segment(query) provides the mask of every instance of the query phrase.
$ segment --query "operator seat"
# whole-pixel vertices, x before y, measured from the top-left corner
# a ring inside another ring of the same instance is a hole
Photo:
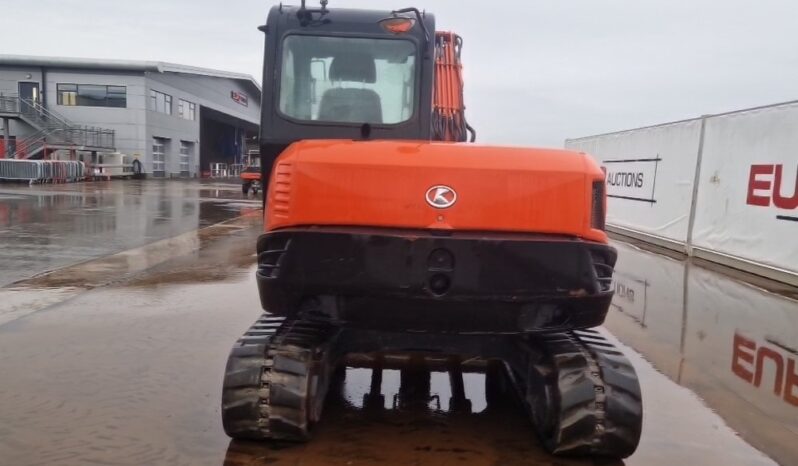
[[[382,109],[380,96],[372,89],[336,87],[325,91],[320,102],[318,120],[335,121],[357,123],[383,123]],[[344,82],[376,83],[376,68],[374,58],[369,54],[361,52],[345,52],[334,57],[330,66],[329,73],[330,81],[339,83]]]

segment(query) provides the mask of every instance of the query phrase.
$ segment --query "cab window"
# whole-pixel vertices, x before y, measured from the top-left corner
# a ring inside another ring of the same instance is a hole
[[[396,124],[409,120],[415,111],[416,70],[416,47],[410,40],[331,37],[297,35],[285,37],[283,42],[280,84],[279,109],[284,115],[299,120],[342,123]]]

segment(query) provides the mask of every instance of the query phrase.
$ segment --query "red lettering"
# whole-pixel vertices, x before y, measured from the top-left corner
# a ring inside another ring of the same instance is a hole
[[[767,180],[756,179],[758,175],[769,175],[774,173],[774,165],[752,165],[750,171],[748,189],[747,204],[751,205],[764,206],[766,207],[770,205],[770,197],[757,195],[755,194],[755,190],[770,190],[771,186],[771,182]]]
[[[788,403],[794,406],[798,406],[798,395],[794,394],[794,389],[798,388],[798,372],[796,372],[796,361],[791,358],[788,363],[788,370],[786,374],[786,379],[784,389],[784,395],[783,399]]]
[[[741,360],[750,364],[754,363],[754,351],[756,347],[754,342],[742,336],[735,333],[734,337],[732,361],[732,372],[742,379],[750,383],[753,381],[754,374],[740,363]],[[750,353],[745,351],[746,348],[751,351]]]
[[[734,337],[732,361],[732,371],[735,375],[759,388],[763,379],[765,360],[769,359],[775,363],[775,375],[773,383],[773,393],[790,405],[798,407],[798,360],[790,357],[785,357],[774,349],[763,346],[757,347],[755,342],[735,333]],[[741,362],[747,363],[749,367],[753,365],[754,373],[749,368],[744,366]]]
[[[781,195],[782,174],[783,166],[781,165],[775,165],[775,173],[773,189],[773,202],[775,206],[782,209],[791,210],[798,208],[798,170],[796,170],[796,174],[795,191],[792,196],[788,198]]]
[[[763,346],[759,348],[757,352],[755,377],[754,380],[754,384],[756,387],[760,387],[763,373],[764,360],[766,358],[770,359],[776,363],[776,373],[774,387],[774,392],[777,396],[781,396],[781,394],[783,379],[784,361],[782,356],[775,351]]]

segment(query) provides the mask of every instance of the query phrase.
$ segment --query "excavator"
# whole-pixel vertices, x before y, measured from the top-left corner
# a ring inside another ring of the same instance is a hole
[[[636,450],[641,435],[642,411],[640,387],[632,364],[595,326],[603,324],[613,295],[612,277],[617,255],[604,230],[606,201],[604,172],[589,155],[564,150],[477,145],[475,132],[465,119],[461,55],[464,40],[455,33],[437,31],[434,15],[411,7],[388,11],[331,8],[322,0],[319,7],[275,5],[260,30],[265,33],[260,145],[264,186],[264,233],[258,238],[256,279],[263,313],[233,346],[225,369],[221,409],[224,430],[233,439],[273,441],[308,441],[321,416],[330,383],[349,355],[407,355],[441,361],[485,361],[484,367],[507,380],[527,414],[541,445],[554,455],[626,458]],[[381,373],[372,370],[372,393],[379,399]]]

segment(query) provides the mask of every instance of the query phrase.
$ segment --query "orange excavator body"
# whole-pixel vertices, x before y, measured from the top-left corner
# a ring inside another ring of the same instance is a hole
[[[604,174],[590,157],[580,153],[554,149],[527,149],[466,144],[401,141],[368,141],[315,140],[298,142],[292,145],[279,157],[273,170],[265,221],[267,231],[290,227],[330,225],[485,232],[531,232],[572,236],[605,243],[608,237],[593,218],[594,186],[603,183]],[[450,207],[440,208],[428,202],[427,192],[436,185],[451,189],[456,197]],[[603,203],[603,196],[596,200]]]
[[[261,179],[261,174],[259,170],[257,171],[243,171],[240,175],[241,180],[246,181],[244,182],[260,181]]]
[[[531,332],[588,328],[602,323],[612,297],[611,277],[616,256],[604,230],[606,200],[603,171],[589,155],[565,150],[474,145],[475,133],[466,120],[461,57],[463,39],[455,33],[434,30],[434,17],[412,8],[392,12],[314,9],[272,8],[266,31],[275,40],[266,42],[264,85],[261,126],[261,152],[266,184],[264,217],[265,233],[259,238],[257,279],[263,308],[274,314],[290,317],[310,312],[347,324],[418,331]]]
[[[329,225],[466,231],[527,232],[567,235],[604,243],[608,242],[602,219],[595,218],[598,212],[603,215],[605,204],[603,189],[597,199],[595,189],[604,182],[604,174],[590,156],[563,150],[501,147],[454,143],[467,140],[467,132],[473,132],[466,122],[461,55],[462,40],[456,33],[437,31],[435,35],[434,79],[432,110],[433,139],[449,142],[401,141],[305,140],[290,145],[275,161],[265,217],[266,231],[289,227]],[[424,197],[433,186],[444,186],[457,196],[452,205],[442,209],[432,206]],[[602,203],[599,210],[593,207],[596,202]]]
[[[612,277],[617,255],[604,230],[606,199],[603,170],[586,154],[563,150],[474,145],[475,133],[465,118],[461,56],[463,40],[454,33],[436,31],[434,15],[411,7],[393,11],[328,9],[326,0],[310,9],[303,0],[299,7],[277,5],[270,10],[265,32],[260,151],[265,189],[265,232],[257,239],[257,285],[264,314],[236,344],[227,363],[221,415],[226,433],[237,439],[305,440],[318,417],[335,368],[351,353],[367,354],[374,361],[370,392],[363,397],[364,406],[384,407],[380,387],[386,354],[414,354],[413,358],[445,360],[452,380],[451,411],[471,412],[463,391],[461,361],[487,361],[507,389],[487,388],[495,401],[517,393],[546,448],[555,454],[628,457],[640,439],[642,412],[639,387],[631,364],[594,330],[585,330],[603,324],[614,293]],[[393,403],[403,409],[401,392]]]

